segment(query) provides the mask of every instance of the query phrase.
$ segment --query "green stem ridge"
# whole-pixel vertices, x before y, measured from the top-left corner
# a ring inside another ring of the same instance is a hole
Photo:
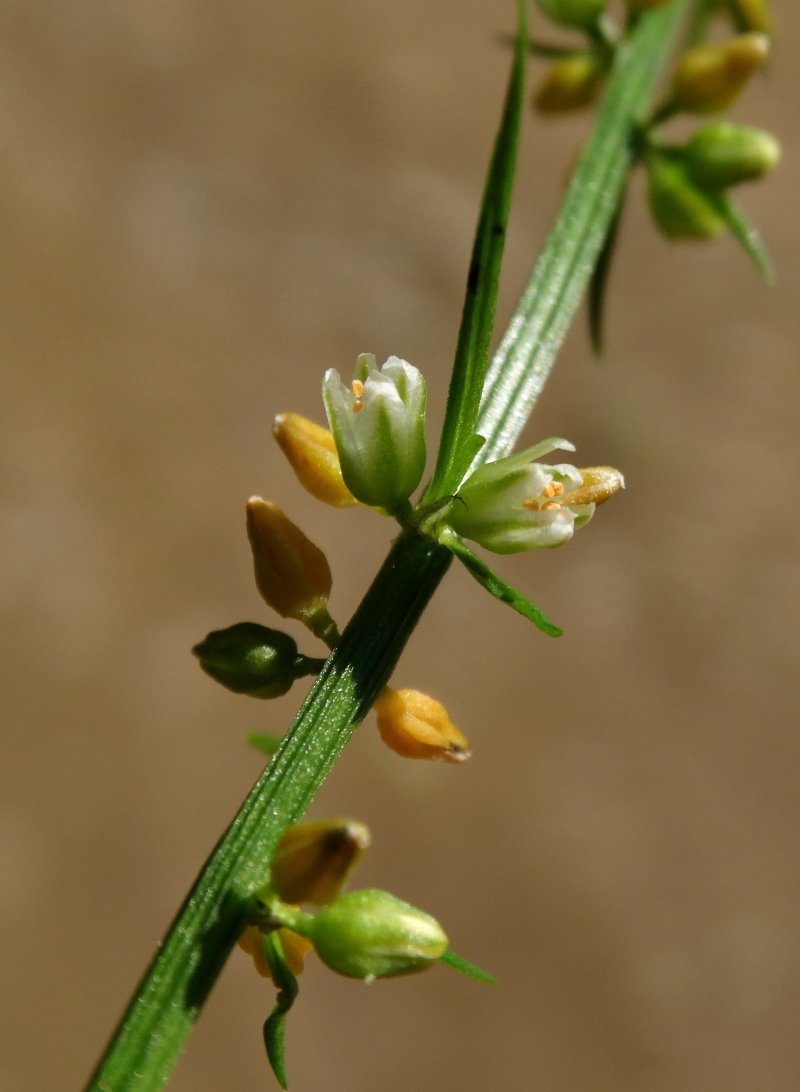
[[[302,817],[344,746],[388,680],[404,646],[453,557],[446,548],[410,530],[400,534],[362,602],[322,670],[275,755],[213,851],[154,956],[87,1088],[98,1092],[154,1092],[166,1081],[205,1001],[249,914],[252,896],[266,881],[270,857],[283,830]],[[477,429],[487,440],[477,459],[479,463],[509,453],[540,391],[596,259],[615,208],[628,164],[628,144],[633,124],[643,114],[671,36],[686,0],[643,16],[630,42],[622,46],[596,128],[571,184],[554,229],[491,366]]]

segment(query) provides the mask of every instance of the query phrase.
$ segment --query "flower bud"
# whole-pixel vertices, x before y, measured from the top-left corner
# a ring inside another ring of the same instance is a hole
[[[646,159],[649,204],[656,224],[663,234],[670,238],[686,238],[709,239],[717,237],[725,230],[725,223],[716,210],[712,201],[692,178],[684,164],[675,156],[649,155]]]
[[[598,57],[589,53],[581,53],[556,59],[548,66],[538,87],[534,93],[533,102],[534,107],[543,113],[557,113],[580,109],[589,105],[596,99],[602,85],[605,69]]]
[[[286,928],[282,928],[277,931],[286,964],[291,973],[296,976],[300,974],[304,968],[304,957],[314,947],[309,940]],[[238,945],[244,952],[252,957],[256,969],[261,976],[272,979],[271,970],[263,948],[261,931],[255,926],[247,926],[238,940]]]
[[[721,122],[698,129],[683,148],[684,159],[694,179],[702,185],[714,188],[722,188],[758,178],[770,171],[780,159],[781,149],[776,139],[768,132],[727,122]]]
[[[583,485],[580,472],[570,464],[546,465],[535,461],[538,456],[557,449],[574,450],[573,445],[563,439],[553,438],[532,448],[479,467],[462,485],[444,519],[456,533],[498,553],[512,553],[535,548],[560,546],[571,538],[575,529],[588,522],[594,511],[594,503],[571,503],[565,500]]]
[[[295,678],[303,673],[296,643],[289,635],[254,623],[244,622],[225,629],[211,632],[192,649],[204,672],[230,690],[263,699],[278,697],[288,692]]]
[[[395,513],[408,503],[408,499],[419,483],[425,466],[424,418],[426,397],[425,382],[420,372],[406,361],[391,356],[379,370],[372,354],[360,354],[351,387],[347,387],[336,370],[328,369],[323,379],[323,399],[339,457],[344,481],[353,495],[365,504]]]
[[[258,497],[253,497],[247,503],[247,529],[253,555],[256,585],[265,602],[282,616],[299,620],[320,637],[333,625],[326,608],[332,584],[330,567],[324,554],[277,506]]]
[[[382,890],[366,889],[342,894],[307,922],[307,934],[322,961],[335,972],[350,977],[371,981],[376,978],[400,975],[423,970],[437,960],[447,949],[447,938],[438,922],[431,916]]]
[[[605,8],[606,0],[537,0],[538,5],[551,20],[563,26],[572,27],[580,29],[588,29],[594,26]]]
[[[765,62],[769,49],[769,39],[761,33],[745,33],[723,42],[699,46],[689,50],[680,58],[673,77],[672,88],[672,103],[680,110],[696,113],[711,113],[723,110],[735,99],[749,78]]]
[[[445,707],[439,702],[424,693],[412,689],[396,690],[386,687],[373,705],[377,715],[377,727],[383,741],[390,749],[407,758],[440,760],[451,762],[462,762],[471,756],[467,740],[451,721]]]
[[[741,24],[746,30],[759,32],[765,34],[771,34],[772,25],[766,0],[734,0],[735,13]]]
[[[362,824],[350,819],[340,819],[298,823],[288,828],[279,841],[271,864],[270,883],[283,901],[296,904],[306,902],[322,905],[335,898],[370,842],[369,830]]]
[[[332,433],[310,420],[294,413],[283,413],[276,416],[273,425],[273,434],[301,485],[316,499],[336,507],[352,506],[359,503],[345,485]]]

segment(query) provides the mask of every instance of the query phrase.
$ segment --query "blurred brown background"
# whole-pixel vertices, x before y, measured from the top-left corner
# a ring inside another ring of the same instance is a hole
[[[510,3],[323,3],[5,0],[0,17],[3,411],[4,783],[0,817],[2,959],[1,1092],[77,1089],[85,1079],[153,948],[210,847],[261,769],[242,732],[286,727],[303,689],[267,706],[228,694],[201,675],[188,648],[210,629],[245,619],[273,622],[252,586],[242,504],[255,491],[276,500],[328,551],[335,573],[333,613],[345,620],[377,568],[393,530],[368,512],[327,510],[302,494],[268,434],[274,412],[291,408],[321,420],[320,375],[328,365],[348,371],[358,351],[402,355],[425,370],[431,392],[430,441],[443,407],[477,202],[504,87],[507,57],[494,35],[510,27]],[[445,701],[475,749],[465,768],[408,763],[385,751],[370,723],[356,736],[313,811],[366,820],[375,838],[358,883],[384,886],[438,915],[456,949],[500,976],[494,989],[443,971],[368,988],[309,965],[289,1024],[288,1067],[294,1092],[541,1089],[553,1092],[783,1092],[798,1086],[799,1044],[797,621],[798,141],[796,107],[800,11],[776,3],[781,38],[771,71],[745,94],[734,116],[778,131],[787,152],[779,173],[741,196],[770,245],[781,279],[768,291],[729,239],[707,246],[667,246],[651,227],[636,180],[611,288],[606,362],[592,360],[578,321],[525,438],[561,433],[578,444],[579,462],[621,466],[630,486],[567,549],[498,563],[567,633],[548,640],[453,570],[404,656],[396,683],[428,689]],[[236,955],[209,1003],[171,1087],[194,1092],[272,1088],[259,1035],[274,994]],[[528,117],[498,321],[503,325],[551,220],[586,118],[550,124]]]

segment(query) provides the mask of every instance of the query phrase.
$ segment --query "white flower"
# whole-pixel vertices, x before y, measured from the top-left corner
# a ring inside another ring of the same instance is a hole
[[[348,388],[335,368],[326,371],[323,381],[323,399],[336,446],[345,483],[353,495],[363,503],[394,513],[404,506],[420,481],[425,465],[424,419],[426,396],[425,382],[420,372],[407,362],[392,355],[379,370],[373,354],[360,354],[352,383]]]
[[[493,552],[512,553],[535,548],[560,546],[571,538],[575,529],[591,519],[596,505],[591,502],[585,503],[581,493],[584,482],[581,472],[570,464],[547,465],[534,461],[540,456],[556,449],[575,451],[574,446],[561,438],[551,438],[532,448],[482,466],[469,477],[458,492],[445,518],[450,528],[463,537],[471,539]]]

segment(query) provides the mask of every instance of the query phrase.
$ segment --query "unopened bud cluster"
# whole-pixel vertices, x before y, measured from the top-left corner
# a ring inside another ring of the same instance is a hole
[[[713,238],[725,231],[724,192],[731,187],[760,178],[773,169],[780,159],[780,146],[772,135],[762,130],[722,121],[699,128],[683,146],[651,144],[644,157],[648,178],[648,195],[654,219],[661,231],[669,237]]]
[[[559,114],[581,109],[592,104],[597,99],[614,55],[603,29],[611,25],[604,22],[605,0],[537,0],[538,5],[547,17],[560,26],[581,32],[586,36],[585,48],[567,48],[548,64],[533,94],[532,101],[534,108],[545,114]]]
[[[447,937],[434,917],[382,890],[366,889],[343,893],[342,887],[370,840],[365,826],[350,819],[296,824],[285,832],[277,847],[271,869],[270,884],[259,896],[256,923],[246,928],[238,943],[253,958],[258,972],[270,976],[261,940],[263,933],[277,931],[287,968],[295,975],[301,972],[305,954],[313,947],[322,962],[338,974],[367,981],[416,972],[429,967],[447,951]],[[316,914],[300,910],[299,903],[312,903],[322,908]]]
[[[698,128],[684,145],[670,145],[649,135],[643,157],[648,179],[648,197],[655,224],[669,238],[711,239],[726,231],[731,213],[726,191],[731,187],[762,177],[778,163],[781,149],[773,136],[765,131],[720,120]],[[769,53],[766,12],[763,4],[741,9],[737,24],[744,32],[720,42],[700,45],[683,53],[674,70],[669,98],[659,113],[664,118],[679,112],[701,115],[722,112],[736,100],[754,73],[761,68]]]
[[[763,176],[777,164],[781,151],[775,137],[761,130],[722,121],[702,127],[682,146],[667,144],[654,136],[654,127],[678,113],[698,115],[719,113],[731,106],[769,54],[771,23],[766,0],[728,0],[722,7],[736,33],[723,40],[699,44],[687,50],[676,62],[667,99],[642,131],[641,157],[647,172],[649,206],[658,229],[669,238],[711,239],[723,233],[736,217],[725,192],[731,187]],[[585,34],[586,47],[555,49],[559,55],[549,63],[533,96],[534,106],[544,113],[560,113],[584,107],[596,100],[613,61],[619,39],[603,0],[537,0],[538,6],[553,22]],[[673,0],[627,0],[628,23]]]

